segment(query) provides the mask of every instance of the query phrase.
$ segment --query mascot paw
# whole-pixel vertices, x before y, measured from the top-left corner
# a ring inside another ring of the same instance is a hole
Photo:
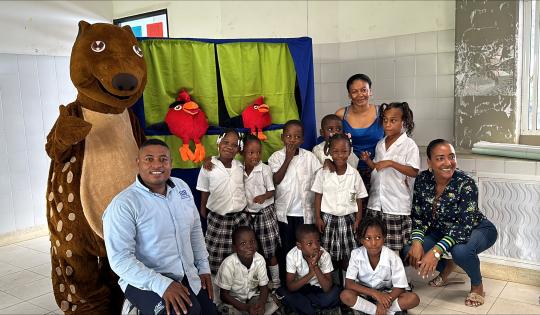
[[[80,118],[71,115],[67,112],[67,108],[62,105],[60,108],[60,114],[57,123],[55,131],[55,138],[61,143],[65,145],[70,146],[75,144],[85,139],[92,127],[92,125],[84,120]]]
[[[264,134],[264,133],[260,131],[255,135],[262,141],[266,141],[267,139],[267,138]]]
[[[180,155],[183,161],[194,160],[194,156],[195,157],[193,153],[190,149],[188,144],[185,144],[179,149]]]
[[[197,144],[196,145],[194,157],[196,158],[192,161],[196,163],[202,162],[205,158],[205,149],[203,145],[199,143]]]

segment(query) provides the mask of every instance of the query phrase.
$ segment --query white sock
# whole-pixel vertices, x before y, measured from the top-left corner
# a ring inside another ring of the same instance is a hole
[[[392,303],[389,309],[392,313],[397,312],[402,310],[399,305],[398,303],[398,299],[395,299]]]
[[[277,264],[273,266],[269,266],[270,276],[271,276],[274,287],[276,287],[280,286],[279,269],[279,265]]]
[[[351,307],[352,309],[360,311],[367,314],[376,314],[377,309],[376,305],[360,297],[358,297],[356,303]]]

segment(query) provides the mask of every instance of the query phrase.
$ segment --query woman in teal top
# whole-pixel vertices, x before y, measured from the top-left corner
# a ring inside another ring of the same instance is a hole
[[[365,151],[369,152],[372,159],[374,158],[375,148],[378,141],[384,137],[384,130],[382,125],[379,120],[378,110],[379,106],[374,105],[369,102],[372,93],[371,89],[372,85],[371,79],[366,74],[355,74],[348,79],[346,85],[351,104],[348,106],[338,109],[335,114],[343,120],[343,129],[344,133],[350,133],[354,152],[359,158],[361,153]],[[364,161],[360,159],[358,166],[359,171],[367,190],[369,191],[370,185],[371,170]],[[363,202],[363,209],[367,204],[367,197]]]

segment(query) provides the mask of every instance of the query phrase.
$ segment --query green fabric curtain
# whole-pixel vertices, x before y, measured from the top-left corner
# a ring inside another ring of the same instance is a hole
[[[287,44],[241,42],[241,43],[216,44],[221,81],[226,107],[230,117],[237,116],[260,95],[264,96],[266,104],[270,106],[273,124],[282,124],[291,119],[298,119],[299,115],[294,93],[296,74],[293,62]],[[207,115],[210,125],[217,126],[219,122],[218,115],[218,96],[216,77],[216,62],[214,44],[185,40],[165,39],[153,39],[140,42],[148,68],[148,80],[144,93],[144,106],[146,125],[163,122],[169,106],[175,99],[180,89],[186,89]],[[173,136],[151,136],[163,140],[170,146],[174,168],[197,168],[202,164],[181,161],[178,149],[181,145],[179,137]],[[273,152],[282,148],[281,130],[265,131],[268,139],[263,145],[262,161],[266,161]],[[206,156],[217,155],[216,135],[206,135],[201,140],[206,150]],[[194,150],[193,141],[190,146]]]
[[[195,102],[199,104],[208,117],[210,124],[217,125],[218,121],[216,79],[216,70],[214,44],[183,40],[156,39],[140,41],[148,71],[148,81],[144,93],[144,101],[146,124],[148,125],[164,121],[169,105],[175,100],[180,89],[186,89]]]
[[[265,97],[265,101],[270,107],[273,123],[281,124],[291,119],[298,119],[298,111],[294,93],[296,74],[294,64],[287,45],[283,43],[271,43],[242,42],[238,43],[217,44],[217,51],[224,98],[228,112],[231,117],[240,115],[244,108],[261,95]]]

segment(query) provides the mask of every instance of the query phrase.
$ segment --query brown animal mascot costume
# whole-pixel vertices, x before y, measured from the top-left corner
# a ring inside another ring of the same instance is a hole
[[[117,279],[108,265],[103,237],[102,214],[114,196],[133,182],[137,173],[136,159],[139,146],[145,138],[134,114],[129,109],[141,96],[146,83],[146,65],[137,42],[129,26],[121,28],[110,24],[91,24],[81,20],[78,35],[71,52],[70,71],[71,79],[78,92],[76,100],[66,106],[61,105],[59,115],[47,138],[46,150],[51,160],[47,192],[47,213],[51,244],[52,281],[55,298],[61,310],[68,314],[119,314],[124,297],[117,283]]]

